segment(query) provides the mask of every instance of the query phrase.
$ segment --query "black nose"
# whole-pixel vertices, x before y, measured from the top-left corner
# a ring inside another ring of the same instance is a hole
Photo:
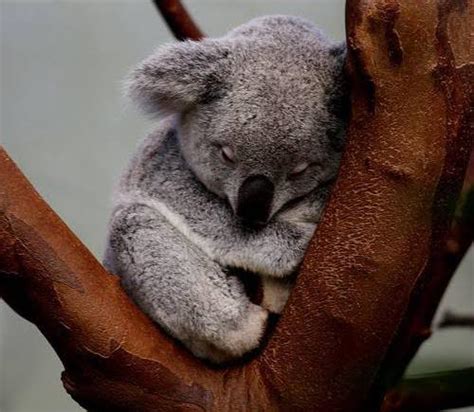
[[[262,175],[254,175],[245,179],[240,188],[238,193],[237,216],[241,218],[245,224],[252,225],[264,224],[268,219],[271,208],[271,205],[274,193],[274,185],[268,178]]]

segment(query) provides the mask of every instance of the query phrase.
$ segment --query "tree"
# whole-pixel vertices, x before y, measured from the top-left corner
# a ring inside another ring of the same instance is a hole
[[[348,53],[347,69],[352,85],[352,113],[348,131],[348,141],[339,175],[318,230],[310,245],[292,296],[268,343],[256,357],[228,368],[213,368],[196,359],[156,327],[124,294],[116,277],[107,273],[26,180],[4,150],[0,152],[0,294],[16,312],[38,326],[64,363],[63,384],[72,397],[88,410],[140,411],[205,410],[275,410],[378,411],[386,391],[398,381],[408,363],[428,333],[434,310],[460,258],[472,242],[472,230],[450,224],[472,147],[474,115],[474,51],[469,43],[474,7],[473,0],[348,0],[346,8]],[[156,1],[179,38],[200,37],[200,33],[177,1]],[[403,388],[387,393],[384,410],[398,410]],[[455,254],[446,244],[454,235],[459,242]]]

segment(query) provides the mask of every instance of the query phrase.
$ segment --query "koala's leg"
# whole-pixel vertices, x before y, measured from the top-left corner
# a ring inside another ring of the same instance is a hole
[[[145,313],[161,325],[171,334],[181,341],[197,356],[216,362],[222,362],[242,355],[258,346],[265,329],[268,313],[265,309],[251,303],[246,295],[242,284],[234,277],[228,277],[217,263],[212,260],[180,233],[161,214],[145,205],[132,205],[116,213],[113,219],[107,254],[107,264],[121,276],[123,286]]]
[[[267,309],[271,312],[278,314],[282,312],[285,305],[288,299],[293,283],[285,279],[274,278],[274,277],[263,276],[262,281],[263,295],[262,306]]]

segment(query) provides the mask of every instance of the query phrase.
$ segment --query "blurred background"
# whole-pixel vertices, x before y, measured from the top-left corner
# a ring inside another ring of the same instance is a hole
[[[121,80],[131,67],[149,54],[157,45],[174,40],[150,0],[111,1],[106,0],[86,1],[10,1],[0,0],[0,68],[1,72],[0,141],[44,198],[100,260],[102,255],[112,187],[138,142],[153,126],[125,104],[121,96]],[[12,312],[4,303],[0,302],[0,412],[78,411],[82,410],[65,392],[60,381],[62,366],[52,349],[35,327]],[[344,0],[189,0],[184,2],[196,20],[208,35],[217,36],[254,17],[267,14],[289,14],[303,16],[317,24],[334,39],[344,39]],[[474,366],[474,329],[437,330],[422,349],[409,369],[409,375],[427,372]],[[471,249],[444,298],[440,313],[449,309],[473,314],[474,253]]]

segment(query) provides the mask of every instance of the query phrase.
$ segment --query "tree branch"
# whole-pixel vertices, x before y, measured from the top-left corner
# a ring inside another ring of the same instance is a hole
[[[200,40],[204,35],[188,13],[184,6],[183,6],[179,0],[152,0],[154,4],[163,17],[171,31],[178,40],[183,40],[187,39],[194,40]]]
[[[197,360],[159,330],[124,294],[116,277],[109,275],[33,189],[3,150],[0,154],[0,294],[13,309],[37,325],[57,352],[64,365],[63,383],[69,393],[88,410],[141,411],[205,410],[210,411],[247,410],[289,410],[358,411],[378,410],[386,386],[377,386],[377,371],[383,376],[392,363],[383,361],[410,304],[430,279],[432,262],[439,256],[450,219],[448,204],[458,196],[471,145],[473,52],[463,36],[469,28],[474,1],[458,0],[459,8],[437,7],[450,2],[430,0],[353,0],[347,2],[348,66],[353,87],[352,116],[348,131],[348,142],[338,179],[316,235],[309,248],[297,284],[272,338],[260,354],[247,363],[217,370]],[[399,337],[412,330],[401,327]]]
[[[474,328],[474,314],[461,314],[449,311],[447,311],[444,315],[442,319],[437,326],[441,329],[450,328],[456,328],[461,327]]]
[[[474,405],[474,368],[469,368],[457,371],[450,371],[413,377],[404,380],[396,388],[391,390],[386,394],[383,407],[380,412],[436,412],[447,409],[461,408]]]
[[[474,149],[471,153],[470,160],[460,199],[457,204],[453,222],[446,238],[444,255],[446,264],[440,269],[446,271],[445,277],[449,281],[474,241]],[[436,303],[432,306],[438,306]]]

